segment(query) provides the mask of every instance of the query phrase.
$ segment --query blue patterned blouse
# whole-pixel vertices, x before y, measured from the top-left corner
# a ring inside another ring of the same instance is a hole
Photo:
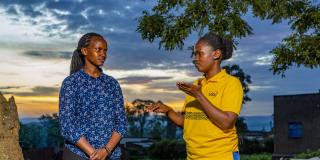
[[[101,72],[100,76],[96,78],[91,77],[81,69],[81,70],[69,76],[63,81],[59,98],[59,111],[61,132],[66,141],[65,146],[71,151],[87,159],[88,159],[85,153],[80,150],[75,144],[83,135],[95,149],[105,146],[111,137],[112,133],[115,132],[119,133],[123,137],[126,133],[127,125],[127,121],[124,109],[124,104],[121,89],[117,81],[112,77]],[[112,152],[110,159],[120,159],[121,152],[119,144]]]

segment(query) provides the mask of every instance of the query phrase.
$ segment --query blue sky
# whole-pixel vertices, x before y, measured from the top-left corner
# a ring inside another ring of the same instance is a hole
[[[0,90],[6,97],[15,96],[18,106],[20,117],[36,117],[46,113],[54,113],[58,111],[58,92],[62,81],[69,73],[70,58],[78,40],[82,34],[93,31],[102,34],[109,42],[108,58],[103,71],[119,80],[126,101],[130,102],[137,98],[143,99],[160,100],[173,106],[179,111],[185,96],[174,86],[177,81],[184,81],[191,82],[200,75],[191,63],[190,50],[186,49],[197,41],[198,34],[194,33],[186,39],[184,49],[169,52],[158,49],[158,44],[144,41],[136,31],[137,25],[137,18],[141,15],[143,10],[150,10],[156,1],[128,0],[89,0],[54,0],[50,1],[28,0],[2,0],[0,4]],[[291,32],[287,23],[273,25],[268,21],[261,21],[248,15],[244,16],[253,29],[254,35],[238,40],[239,44],[232,58],[222,64],[239,64],[244,71],[251,76],[252,82],[249,95],[253,100],[245,104],[240,115],[271,115],[273,111],[273,96],[278,95],[312,93],[319,92],[320,86],[320,70],[294,67],[286,72],[286,78],[273,74],[269,70],[273,56],[268,52]]]

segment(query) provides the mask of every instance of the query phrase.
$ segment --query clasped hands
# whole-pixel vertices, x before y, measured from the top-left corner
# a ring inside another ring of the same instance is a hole
[[[101,149],[96,149],[94,152],[89,155],[90,160],[105,160],[108,156],[110,153],[111,152],[106,149],[108,148],[99,148]]]

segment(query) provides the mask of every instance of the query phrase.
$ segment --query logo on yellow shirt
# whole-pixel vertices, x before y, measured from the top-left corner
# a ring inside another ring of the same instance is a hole
[[[209,92],[209,96],[212,97],[216,97],[217,93],[217,91],[213,92]]]

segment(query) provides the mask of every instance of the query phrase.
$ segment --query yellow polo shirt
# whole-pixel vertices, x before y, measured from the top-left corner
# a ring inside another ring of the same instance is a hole
[[[238,139],[235,126],[234,128],[227,131],[224,131],[211,122],[201,108],[201,104],[194,97],[187,95],[185,100],[184,109],[185,114],[184,119],[184,129],[183,134],[187,150],[187,160],[233,160],[233,152],[238,151]],[[207,99],[215,106],[221,110],[233,112],[239,115],[241,109],[243,96],[243,91],[241,83],[236,77],[227,74],[225,70],[221,70],[220,72],[208,80],[204,77],[198,80],[193,83],[196,84],[200,80],[202,85],[202,92]]]

